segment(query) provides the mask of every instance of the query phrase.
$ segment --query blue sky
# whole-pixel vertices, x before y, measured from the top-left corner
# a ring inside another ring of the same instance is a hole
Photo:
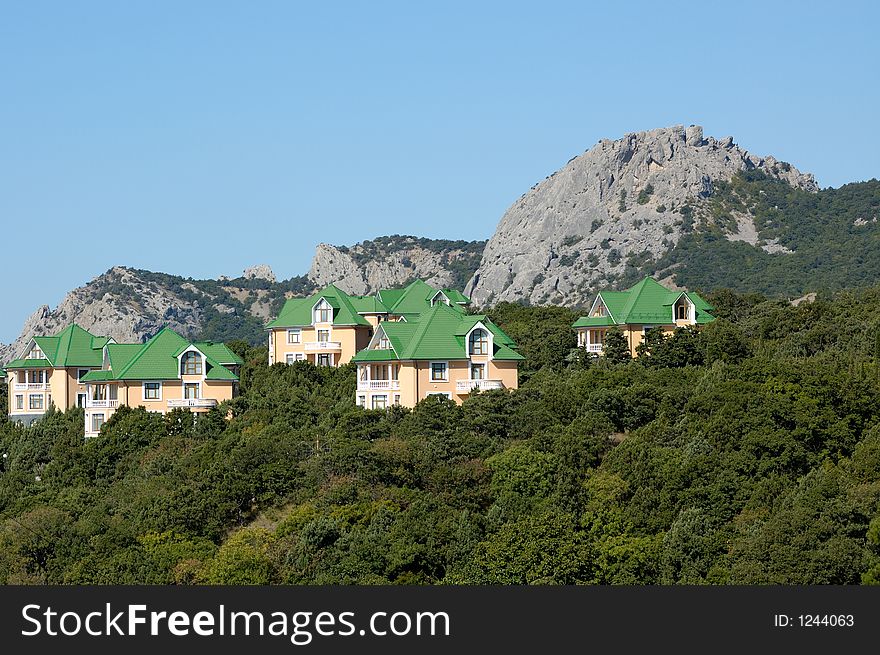
[[[118,264],[200,278],[239,273],[248,265],[268,262],[282,279],[306,272],[316,243],[348,244],[383,234],[407,233],[440,238],[488,239],[504,210],[533,184],[603,138],[673,124],[703,124],[706,135],[728,136],[758,155],[771,154],[815,174],[823,187],[876,177],[880,168],[878,10],[870,3],[530,3],[427,3],[163,2],[0,2],[0,209],[4,261],[0,342],[15,339],[24,319],[40,304],[56,305],[67,291]]]

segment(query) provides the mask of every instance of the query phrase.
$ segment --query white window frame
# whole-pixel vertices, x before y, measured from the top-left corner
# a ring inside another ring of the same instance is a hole
[[[182,399],[188,399],[186,395],[186,387],[189,385],[196,385],[197,389],[197,395],[194,399],[202,399],[202,382],[196,382],[184,381],[182,387]]]
[[[430,361],[429,364],[429,382],[449,382],[449,361]],[[443,378],[434,378],[434,364],[442,364],[444,368],[443,374]]]
[[[305,354],[303,353],[295,353],[294,355],[295,361],[304,361],[305,359]]]
[[[24,394],[15,394],[15,409],[20,411],[24,411],[24,405],[25,407],[24,398]]]
[[[427,397],[436,396],[443,396],[447,398],[447,399],[451,399],[451,393],[449,392],[432,392],[434,391],[426,393],[426,399]]]
[[[295,357],[296,353],[286,353],[285,356],[285,364],[287,365],[291,365],[296,361]]]
[[[28,410],[45,411],[46,407],[46,403],[45,398],[43,394],[28,394]],[[34,399],[40,399],[40,407],[34,407],[33,404]]]
[[[161,402],[163,395],[163,386],[161,381],[144,381],[142,384],[142,399],[146,402]],[[147,398],[147,385],[158,385],[158,398]]]
[[[360,394],[359,394],[357,398],[357,405],[360,407],[365,408],[366,406],[366,395]]]
[[[90,428],[92,433],[100,432],[103,425],[106,421],[105,414],[101,412],[96,413],[92,413],[90,417]],[[95,421],[97,417],[100,417],[101,424],[95,430]]]
[[[88,392],[78,392],[76,395],[76,406],[79,408],[85,408],[87,404],[88,396]],[[82,399],[82,403],[80,405],[80,399]]]
[[[301,328],[292,328],[287,330],[287,344],[290,345],[300,344],[302,341]]]
[[[388,398],[387,394],[375,394],[371,396],[371,409],[388,409]],[[379,398],[384,399],[384,404],[381,408],[376,406],[376,402]]]

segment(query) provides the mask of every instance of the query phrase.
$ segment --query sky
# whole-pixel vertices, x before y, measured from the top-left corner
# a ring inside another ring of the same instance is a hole
[[[530,187],[603,138],[670,125],[702,124],[705,136],[727,136],[757,155],[771,154],[815,175],[823,188],[877,177],[880,165],[879,9],[869,2],[643,2],[298,2],[150,1],[0,2],[0,239],[6,274],[0,286],[0,342],[13,341],[26,317],[43,303],[54,307],[66,293],[117,264],[197,278],[238,275],[248,266],[267,262],[281,280],[307,272],[316,243],[346,244],[394,233],[453,239],[488,239],[506,208]]]

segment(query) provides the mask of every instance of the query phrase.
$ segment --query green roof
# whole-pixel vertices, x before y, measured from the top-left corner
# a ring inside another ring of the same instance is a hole
[[[312,325],[312,309],[323,297],[333,308],[333,325],[357,325],[370,326],[369,322],[360,315],[350,295],[333,285],[329,285],[320,291],[305,298],[295,298],[287,300],[278,317],[267,325],[268,328],[303,327]]]
[[[436,360],[467,359],[466,335],[477,323],[481,323],[492,332],[494,348],[493,357],[500,360],[520,360],[525,359],[514,350],[515,344],[501,329],[484,316],[466,315],[444,303],[439,303],[422,313],[417,322],[382,322],[377,329],[377,335],[381,331],[388,339],[392,349],[367,349],[360,351],[352,360],[356,362],[399,360]],[[373,344],[378,340],[374,335]]]
[[[597,297],[605,306],[610,315],[603,317],[580,317],[572,327],[583,327],[630,324],[649,324],[670,325],[674,323],[672,307],[679,298],[685,295],[695,306],[696,324],[704,324],[715,320],[711,314],[712,306],[696,293],[685,291],[676,291],[668,289],[650,277],[646,277],[629,289],[621,292],[611,291],[600,291]]]
[[[190,342],[172,330],[165,328],[144,344],[108,344],[108,357],[111,370],[92,371],[83,378],[84,381],[115,380],[162,380],[177,379],[179,375],[179,355],[189,348],[195,348],[204,355],[207,369],[206,380],[238,380],[237,376],[222,364],[241,364],[242,360],[228,349],[225,345],[211,342]]]
[[[97,337],[75,323],[70,325],[54,336],[37,336],[33,337],[34,342],[39,346],[51,366],[56,368],[73,367],[102,367],[103,356],[102,347],[110,340],[106,337]]]
[[[46,359],[43,358],[39,359],[18,359],[10,361],[5,365],[5,369],[9,370],[11,369],[34,368],[47,368],[51,367],[51,363]]]
[[[451,302],[459,304],[470,304],[470,299],[461,292],[455,289],[442,289],[443,292]]]

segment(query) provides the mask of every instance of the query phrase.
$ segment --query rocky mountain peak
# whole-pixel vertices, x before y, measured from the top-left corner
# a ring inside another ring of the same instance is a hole
[[[739,171],[758,170],[807,191],[819,190],[813,175],[802,173],[789,164],[770,157],[758,157],[739,147],[730,136],[720,139],[704,136],[701,126],[677,126],[627,134],[617,140],[603,140],[537,184],[507,210],[487,245],[480,265],[465,290],[477,304],[484,305],[503,300],[578,304],[590,293],[621,274],[630,258],[655,259],[676,245],[682,233],[682,208],[710,196],[717,181],[730,179]]]

